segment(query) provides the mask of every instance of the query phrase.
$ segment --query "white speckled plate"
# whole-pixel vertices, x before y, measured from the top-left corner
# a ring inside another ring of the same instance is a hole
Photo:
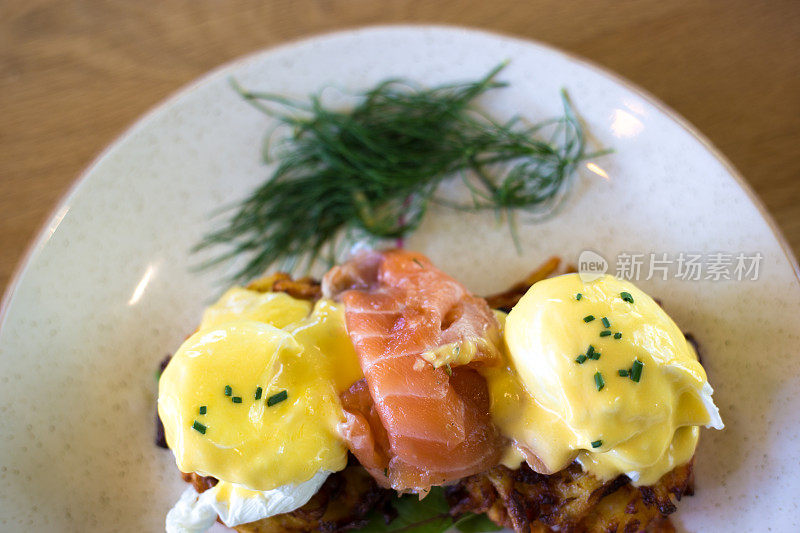
[[[798,531],[800,482],[800,292],[794,259],[761,206],[733,168],[696,131],[654,99],[603,70],[539,44],[464,29],[424,27],[373,28],[319,37],[259,53],[227,66],[177,94],[138,122],[93,163],[58,209],[38,239],[6,297],[0,337],[0,531],[158,531],[182,488],[169,453],[152,446],[156,364],[192,330],[221,273],[191,274],[188,249],[208,227],[208,214],[222,203],[238,198],[269,174],[258,159],[267,120],[239,99],[227,82],[232,74],[248,87],[301,96],[327,85],[363,89],[386,77],[403,75],[427,84],[476,78],[504,59],[512,59],[502,77],[512,85],[482,100],[485,106],[501,117],[517,112],[535,120],[560,113],[559,89],[566,86],[597,142],[616,151],[583,170],[561,212],[542,224],[522,224],[523,254],[516,254],[507,231],[489,215],[468,216],[440,210],[433,211],[410,243],[479,293],[504,287],[553,253],[575,263],[581,250],[592,249],[607,259],[613,271],[623,263],[620,252],[665,254],[675,260],[681,252],[705,254],[702,277],[713,271],[714,253],[762,257],[757,280],[680,280],[673,262],[665,280],[658,274],[647,281],[648,255],[638,284],[660,299],[682,327],[694,333],[704,349],[706,365],[727,429],[704,432],[697,455],[697,495],[682,502],[675,523],[689,531]]]

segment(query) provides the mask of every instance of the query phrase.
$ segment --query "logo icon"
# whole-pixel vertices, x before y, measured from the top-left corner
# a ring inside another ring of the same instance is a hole
[[[608,263],[602,256],[595,252],[590,250],[585,250],[580,253],[578,261],[578,272],[580,279],[584,282],[590,282],[598,279],[608,272]]]

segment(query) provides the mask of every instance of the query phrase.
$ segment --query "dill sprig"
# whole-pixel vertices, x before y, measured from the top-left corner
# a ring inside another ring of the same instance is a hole
[[[389,79],[360,95],[359,102],[350,110],[331,109],[322,103],[319,93],[299,101],[275,94],[246,91],[234,82],[234,87],[246,101],[293,131],[275,148],[265,146],[265,161],[276,165],[271,177],[239,204],[232,207],[224,226],[207,234],[194,251],[221,244],[228,249],[201,267],[205,267],[245,255],[245,265],[233,275],[233,281],[244,282],[276,264],[286,270],[309,268],[323,255],[330,261],[335,259],[339,245],[361,235],[378,239],[403,238],[419,226],[431,202],[467,211],[491,209],[511,215],[511,211],[548,212],[558,203],[577,164],[586,158],[583,128],[563,90],[564,116],[531,125],[519,117],[500,123],[474,107],[474,99],[490,90],[507,85],[495,79],[506,64],[500,64],[480,80],[425,89],[403,79]],[[471,199],[459,202],[434,196],[439,184],[458,175],[468,187]]]

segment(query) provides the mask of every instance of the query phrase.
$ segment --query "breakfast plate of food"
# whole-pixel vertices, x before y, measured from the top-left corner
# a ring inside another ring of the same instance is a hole
[[[207,75],[148,113],[94,162],[55,211],[8,288],[0,316],[0,530],[201,532],[474,531],[792,531],[798,529],[800,377],[800,283],[796,261],[764,209],[737,172],[696,130],[654,98],[598,67],[538,43],[461,28],[401,26],[370,28],[316,37],[250,55]]]

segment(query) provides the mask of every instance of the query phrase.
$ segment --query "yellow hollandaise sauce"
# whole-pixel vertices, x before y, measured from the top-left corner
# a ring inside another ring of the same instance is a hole
[[[577,459],[585,470],[604,480],[625,473],[638,485],[654,484],[663,474],[692,459],[701,426],[724,427],[711,398],[712,391],[696,353],[677,326],[654,300],[631,283],[608,276],[585,283],[574,273],[537,282],[505,318],[504,329],[507,351],[507,367],[485,370],[492,399],[492,414],[495,422],[516,445],[504,462],[513,469],[524,458],[540,473],[554,473]]]
[[[335,428],[344,419],[338,395],[362,376],[356,355],[345,329],[343,308],[334,302],[321,300],[314,304],[279,293],[262,293],[234,287],[205,312],[200,328],[176,352],[159,380],[158,412],[164,425],[167,442],[175,456],[178,468],[184,472],[195,472],[259,491],[307,481],[319,471],[335,472],[345,468],[348,449]]]

